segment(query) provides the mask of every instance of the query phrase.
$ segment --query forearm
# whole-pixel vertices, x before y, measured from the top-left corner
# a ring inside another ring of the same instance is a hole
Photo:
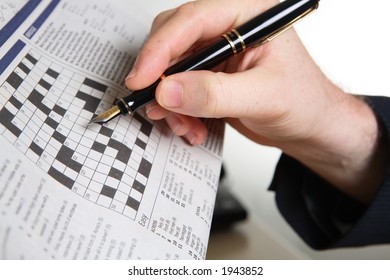
[[[370,202],[380,185],[389,165],[389,144],[387,134],[382,132],[381,125],[375,114],[367,103],[358,97],[343,93],[338,88],[333,89],[338,92],[331,99],[333,100],[328,113],[324,114],[324,119],[317,126],[308,138],[292,143],[287,143],[281,147],[285,153],[297,159],[313,171],[340,190],[357,200],[364,203]]]
[[[380,125],[383,130],[377,139],[383,147],[377,146],[376,151],[378,155],[372,155],[368,162],[372,162],[362,175],[357,173],[358,178],[362,178],[358,185],[361,189],[371,193],[375,192],[374,198],[366,205],[360,203],[355,199],[350,199],[348,195],[343,195],[342,191],[347,192],[339,185],[335,188],[325,180],[318,176],[318,172],[313,172],[297,160],[286,155],[282,156],[278,164],[270,189],[276,192],[275,200],[281,213],[289,223],[307,244],[316,249],[363,246],[371,244],[378,244],[389,243],[389,229],[386,225],[390,223],[389,211],[390,183],[390,173],[388,172],[382,176],[377,166],[382,166],[384,174],[387,168],[386,164],[388,157],[388,148],[390,144],[388,136],[390,131],[390,98],[381,96],[366,96],[366,100],[372,107]]]

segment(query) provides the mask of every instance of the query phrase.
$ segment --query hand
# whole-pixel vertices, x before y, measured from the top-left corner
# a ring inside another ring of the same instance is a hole
[[[293,29],[289,29],[274,40],[258,48],[251,49],[221,65],[212,71],[192,71],[169,76],[160,83],[156,91],[156,102],[147,105],[147,114],[149,118],[156,120],[164,118],[173,131],[195,145],[203,142],[208,132],[199,118],[223,118],[245,136],[260,144],[278,147],[308,166],[331,183],[360,200],[365,201],[370,199],[375,191],[374,187],[362,189],[361,184],[369,182],[370,186],[375,185],[378,179],[372,181],[384,167],[383,159],[378,159],[375,153],[378,141],[378,124],[374,114],[367,104],[360,99],[345,93],[328,80],[313,61]],[[153,23],[149,39],[141,50],[133,69],[126,80],[127,87],[134,90],[143,88],[151,84],[171,65],[190,53],[277,3],[275,0],[199,0],[160,14]]]

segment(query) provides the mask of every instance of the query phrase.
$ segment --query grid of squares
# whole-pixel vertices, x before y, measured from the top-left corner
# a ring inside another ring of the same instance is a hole
[[[77,74],[55,63],[31,50],[21,61],[0,87],[0,133],[43,170],[64,186],[91,201],[135,219],[149,176],[160,137],[162,128],[149,122],[139,115],[115,120],[104,126],[96,125],[86,126],[91,118],[112,106],[118,93],[111,88],[101,83]]]

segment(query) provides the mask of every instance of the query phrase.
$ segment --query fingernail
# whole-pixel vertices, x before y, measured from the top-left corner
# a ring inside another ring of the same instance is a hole
[[[146,109],[146,114],[148,114],[159,106],[158,105],[156,102],[151,102],[153,103],[148,104],[145,109]]]
[[[181,119],[173,115],[169,115],[171,116],[166,117],[166,121],[173,132],[173,133],[177,134],[176,133],[179,129],[181,127],[182,123]]]
[[[191,131],[190,131],[183,137],[192,145],[194,145],[195,144],[197,139],[197,135]]]
[[[128,75],[127,76],[125,80],[132,78],[135,76],[136,76],[136,66],[138,59],[138,55],[133,64],[133,65],[132,69]]]
[[[176,108],[182,106],[183,94],[183,87],[181,83],[175,80],[171,79],[167,79],[163,81],[161,88],[159,102],[162,106],[169,108]]]
[[[135,75],[136,77],[136,72],[135,68],[133,68],[130,73],[126,76],[125,80],[127,80],[134,77]]]

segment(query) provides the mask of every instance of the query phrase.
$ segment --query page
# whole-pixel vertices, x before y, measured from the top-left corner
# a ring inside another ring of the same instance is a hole
[[[26,30],[37,18],[48,6],[51,2],[51,0],[17,0],[15,1],[4,1],[0,2],[0,55],[2,63],[1,63],[0,67],[4,67],[4,65],[8,65],[9,61],[7,63],[3,63],[4,59],[5,52],[15,44],[15,39],[20,38]]]
[[[1,50],[0,93],[0,259],[205,259],[221,163],[223,124],[213,120],[205,121],[209,128],[209,137],[204,145],[194,147],[172,134],[164,122],[150,122],[142,112],[117,118],[104,125],[88,125],[89,120],[112,106],[115,100],[128,93],[122,83],[147,35],[153,17],[136,1],[128,1],[128,7],[122,7],[123,1],[98,1],[52,0],[21,35],[11,36]]]
[[[11,0],[13,1],[7,0],[0,0],[0,29],[1,29],[18,13],[27,2],[29,0]]]

